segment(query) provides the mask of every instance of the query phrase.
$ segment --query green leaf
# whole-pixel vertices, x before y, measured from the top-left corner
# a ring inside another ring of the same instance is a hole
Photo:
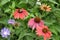
[[[8,12],[12,10],[8,8],[3,12]]]
[[[9,2],[11,0],[1,0],[1,5],[3,5]]]
[[[30,36],[25,36],[26,38],[26,40],[32,40],[34,39]]]
[[[55,40],[60,40],[59,35],[53,35],[52,39]]]
[[[55,30],[56,26],[53,25],[51,26],[50,27],[51,32],[55,34],[56,35],[58,35],[58,33],[56,29]]]
[[[60,25],[54,25],[56,26],[55,28],[60,34],[60,26],[59,28]]]
[[[10,8],[14,9],[15,7],[15,1],[12,2],[12,7]]]
[[[19,40],[25,36],[29,36],[34,37],[36,36],[32,33],[21,32],[21,34],[19,36],[18,40]]]
[[[53,0],[47,0],[50,2],[55,4],[59,4],[55,1]]]

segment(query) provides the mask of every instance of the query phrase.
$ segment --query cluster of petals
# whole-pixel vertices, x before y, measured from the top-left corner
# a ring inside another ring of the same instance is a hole
[[[52,35],[51,31],[49,30],[47,26],[43,25],[44,26],[40,26],[36,27],[36,34],[39,36],[43,36],[44,38],[44,40],[50,39]]]
[[[1,29],[1,36],[4,38],[8,38],[8,37],[10,34],[10,30],[9,29],[4,27],[5,28]]]
[[[15,24],[15,20],[13,19],[9,19],[8,22],[8,24],[13,24],[11,25]]]
[[[9,19],[8,22],[8,24],[12,24],[14,27],[17,26],[15,27],[20,26],[20,23],[15,21],[14,19]]]
[[[39,18],[40,17],[34,17],[36,18],[31,18],[28,22],[28,26],[34,30],[37,26],[41,26],[44,25],[44,21]]]
[[[48,27],[44,25],[44,21],[38,17],[34,17],[36,18],[32,18],[28,21],[28,25],[31,29],[32,27],[32,30],[36,29],[36,34],[39,36],[43,36],[44,38],[44,40],[46,40],[50,38],[51,38],[52,33],[51,32],[48,28]],[[25,9],[21,8],[22,9],[19,8],[17,9],[16,9],[13,15],[15,19],[20,19],[18,18],[23,19],[27,16],[28,16],[28,13]],[[50,6],[45,5],[47,4],[43,4],[40,6],[41,10],[45,11],[50,12],[51,10]],[[16,22],[16,24],[17,24],[17,23]]]
[[[15,19],[20,19],[18,18],[23,19],[27,16],[28,16],[28,13],[25,9],[21,8],[17,8],[14,13],[13,15]]]
[[[40,7],[41,10],[45,11],[50,12],[51,10],[50,6],[45,5],[47,4],[42,4]]]
[[[35,28],[36,30],[36,35],[41,36],[45,37],[44,38],[44,40],[46,40],[50,38],[51,38],[51,34],[52,34],[48,28],[48,27],[44,25],[44,21],[39,18],[40,17],[34,17],[36,18],[31,18],[28,22],[28,26],[34,30]]]

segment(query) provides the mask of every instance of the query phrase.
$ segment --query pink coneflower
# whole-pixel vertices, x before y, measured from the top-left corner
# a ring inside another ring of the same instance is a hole
[[[20,19],[18,18],[23,19],[27,16],[28,16],[28,13],[25,9],[21,8],[23,9],[17,8],[19,9],[16,9],[13,15],[15,19]]]
[[[37,26],[41,26],[44,25],[43,19],[42,21],[39,17],[34,17],[36,18],[31,18],[28,23],[28,26],[34,30]]]
[[[46,40],[52,37],[50,36],[52,35],[50,31],[47,26],[38,27],[40,26],[36,27],[36,34],[39,36],[43,36],[44,38],[44,40]]]

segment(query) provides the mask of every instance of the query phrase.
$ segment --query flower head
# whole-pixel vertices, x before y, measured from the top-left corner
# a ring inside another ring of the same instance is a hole
[[[21,8],[23,9],[17,8],[19,9],[16,9],[13,15],[15,19],[20,19],[18,18],[23,19],[27,16],[28,16],[28,13],[25,9]]]
[[[50,6],[45,5],[47,4],[43,4],[40,6],[41,10],[45,11],[50,12],[51,10]]]
[[[10,34],[10,30],[8,28],[5,28],[1,29],[1,36],[5,38],[7,38]]]
[[[37,5],[41,5],[41,2],[37,1],[36,3]]]
[[[39,17],[35,17],[35,18],[30,19],[28,23],[28,26],[34,30],[37,26],[41,26],[44,25],[43,19],[42,21]]]
[[[12,25],[15,27],[19,27],[20,25],[20,23],[18,22],[14,22],[16,23]]]
[[[8,22],[8,24],[15,24],[15,20],[11,19],[9,19]]]
[[[50,38],[51,38],[51,33],[47,26],[44,26],[40,27],[36,27],[36,34],[39,36],[43,36],[44,38],[44,40],[46,40]]]

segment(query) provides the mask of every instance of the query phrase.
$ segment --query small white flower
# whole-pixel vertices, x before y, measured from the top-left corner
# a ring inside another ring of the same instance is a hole
[[[37,1],[36,3],[37,5],[41,5],[41,2]]]
[[[36,0],[39,1],[41,0]]]

